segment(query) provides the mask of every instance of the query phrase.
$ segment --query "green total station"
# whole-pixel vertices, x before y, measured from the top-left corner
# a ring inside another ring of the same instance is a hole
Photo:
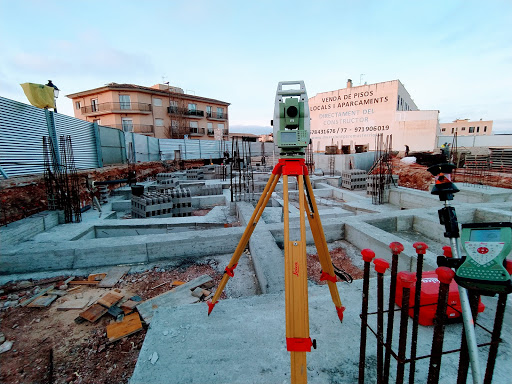
[[[512,293],[512,282],[510,273],[506,267],[506,257],[510,253],[512,245],[512,223],[500,222],[494,223],[474,223],[462,225],[461,241],[466,253],[466,257],[464,261],[457,269],[455,279],[458,284],[466,288],[481,291],[482,294]]]

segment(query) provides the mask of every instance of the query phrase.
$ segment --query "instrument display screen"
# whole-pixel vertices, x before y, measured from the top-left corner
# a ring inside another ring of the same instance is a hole
[[[469,241],[492,242],[499,242],[500,240],[500,229],[472,229],[470,235]]]

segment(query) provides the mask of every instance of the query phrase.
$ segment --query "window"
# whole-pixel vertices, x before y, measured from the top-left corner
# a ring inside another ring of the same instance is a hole
[[[198,123],[197,121],[190,121],[189,124],[190,129],[190,133],[197,133],[199,132]]]
[[[163,119],[157,118],[155,118],[155,126],[161,127],[164,126],[164,122]]]
[[[217,118],[221,119],[224,118],[224,109],[221,107],[217,107]]]
[[[96,125],[101,125],[101,120],[99,119],[94,119],[93,122],[94,123],[98,124]]]
[[[213,123],[207,123],[207,134],[210,135],[214,135]]]
[[[212,106],[208,106],[207,105],[206,110],[207,117],[211,117],[212,115]]]
[[[475,129],[475,127],[469,127],[469,133],[474,133]]]
[[[119,95],[120,109],[130,109],[130,96],[128,95]]]
[[[465,131],[465,127],[462,127],[461,130],[464,131]]]
[[[455,129],[456,128],[452,128],[451,131],[452,135],[454,133]]]
[[[480,128],[478,125],[476,132],[479,133]]]
[[[124,118],[122,118],[122,128],[124,132],[133,132],[133,123],[132,119]]]
[[[487,126],[484,126],[484,132],[487,132]]]
[[[76,101],[78,102],[75,102],[75,106],[78,111],[81,107],[81,105],[80,101]]]
[[[446,131],[446,128],[442,128],[441,131],[444,132]]]
[[[98,111],[98,100],[96,97],[95,99],[91,99],[91,112],[94,112]]]
[[[189,112],[195,112],[197,108],[197,105],[192,103],[190,103],[189,102],[188,107]]]
[[[218,124],[217,127],[223,135],[228,135],[228,130],[226,130],[228,129],[224,130],[224,124]]]
[[[153,101],[153,105],[156,106],[161,107],[162,105],[162,99],[160,98],[154,98]]]
[[[178,105],[177,101],[173,100],[170,101],[169,113],[177,113],[178,111]]]

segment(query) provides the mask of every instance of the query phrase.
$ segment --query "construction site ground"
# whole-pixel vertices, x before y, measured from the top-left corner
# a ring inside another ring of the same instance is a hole
[[[59,287],[66,279],[87,280],[90,274],[107,273],[108,267],[60,272],[44,272],[0,277],[0,336],[11,342],[10,349],[0,354],[0,383],[123,383],[142,384],[174,382],[179,383],[280,383],[289,381],[289,355],[285,346],[284,292],[261,293],[251,252],[246,249],[238,265],[235,278],[231,279],[211,316],[207,316],[206,294],[195,304],[156,308],[150,325],[142,320],[142,328],[115,341],[108,341],[106,326],[116,323],[116,318],[107,312],[95,322],[76,321],[81,310],[56,310],[61,303],[77,299],[86,299],[89,305],[110,291],[118,290],[124,300],[137,296],[143,302],[169,292],[176,287],[173,282],[188,282],[205,275],[212,277],[212,283],[201,288],[210,293],[214,291],[232,254],[220,254],[169,263],[162,262],[142,265],[132,265],[128,273],[111,288],[100,288],[89,285],[69,285],[58,299],[46,308],[21,307],[22,302],[52,285]],[[314,246],[307,245],[311,336],[317,339],[319,348],[308,355],[308,377],[311,382],[353,383],[357,381],[359,349],[362,273],[363,264],[360,253],[361,248],[378,246],[361,241],[356,245],[346,240],[335,240],[328,243],[334,264],[341,267],[353,277],[353,284],[338,283],[342,302],[347,308],[343,324],[339,323],[325,282],[319,279],[321,271]],[[416,231],[387,228],[386,213],[398,211],[406,214],[411,207],[384,205],[375,210],[364,191],[344,192],[355,199],[345,208],[345,201],[334,197],[317,198],[320,209],[334,209],[325,222],[333,229],[344,215],[351,215],[349,229],[361,224],[373,238],[386,231],[382,243],[400,236],[410,242],[425,235]],[[493,383],[508,383],[512,373],[511,323],[512,316],[509,304],[506,315]],[[400,186],[426,191],[433,179],[424,166],[403,163],[393,159],[394,174],[400,174]],[[13,218],[27,215],[23,211],[34,184],[8,187]],[[280,246],[276,229],[280,224],[279,208],[268,214],[270,225],[261,224],[253,239],[270,239]],[[444,358],[440,382],[453,382],[458,364],[458,353]],[[375,382],[374,365],[376,358],[375,336],[369,334],[367,353],[367,382]],[[483,298],[487,309],[479,318],[488,329],[492,328],[496,298]],[[420,353],[429,354],[432,342],[432,327],[420,327]],[[448,325],[447,348],[459,348],[461,331],[460,324]],[[509,174],[492,175],[497,187],[512,188],[512,179]],[[417,365],[417,382],[427,381],[428,359]],[[434,207],[421,218],[429,223],[436,222],[437,200]],[[489,212],[498,216],[512,213],[512,209],[490,206]],[[283,273],[271,260],[265,266],[269,275]],[[375,310],[376,281],[372,280],[370,311]],[[484,368],[488,349],[484,346],[479,351]],[[377,221],[365,223],[364,214],[375,215]],[[423,196],[412,194],[414,203],[422,203]],[[194,215],[206,215],[210,209],[198,209]],[[464,204],[460,212],[477,212]],[[232,223],[237,218],[230,218],[230,225],[243,226],[243,222]],[[479,335],[479,341],[488,342],[487,334]],[[268,244],[257,243],[266,253]],[[16,203],[17,193],[24,204]],[[383,251],[390,256],[386,243]],[[350,233],[342,236],[355,236],[352,228]],[[271,271],[273,264],[280,271]],[[392,369],[390,382],[396,373]]]

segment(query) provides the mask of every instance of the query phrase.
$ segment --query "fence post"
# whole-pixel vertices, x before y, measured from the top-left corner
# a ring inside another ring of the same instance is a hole
[[[137,162],[136,157],[136,150],[135,141],[135,137],[133,132],[131,132],[132,140],[132,147],[133,159],[133,163],[135,163]]]
[[[198,140],[199,152],[199,158],[202,159],[201,146],[201,140]]]
[[[127,149],[126,140],[126,136],[124,132],[120,130],[118,130],[119,143],[120,147],[120,154],[122,159],[122,163],[124,164],[127,163],[128,159]]]
[[[103,166],[103,161],[102,152],[101,141],[98,123],[96,121],[92,123],[92,128],[95,139],[98,168],[102,168]]]

